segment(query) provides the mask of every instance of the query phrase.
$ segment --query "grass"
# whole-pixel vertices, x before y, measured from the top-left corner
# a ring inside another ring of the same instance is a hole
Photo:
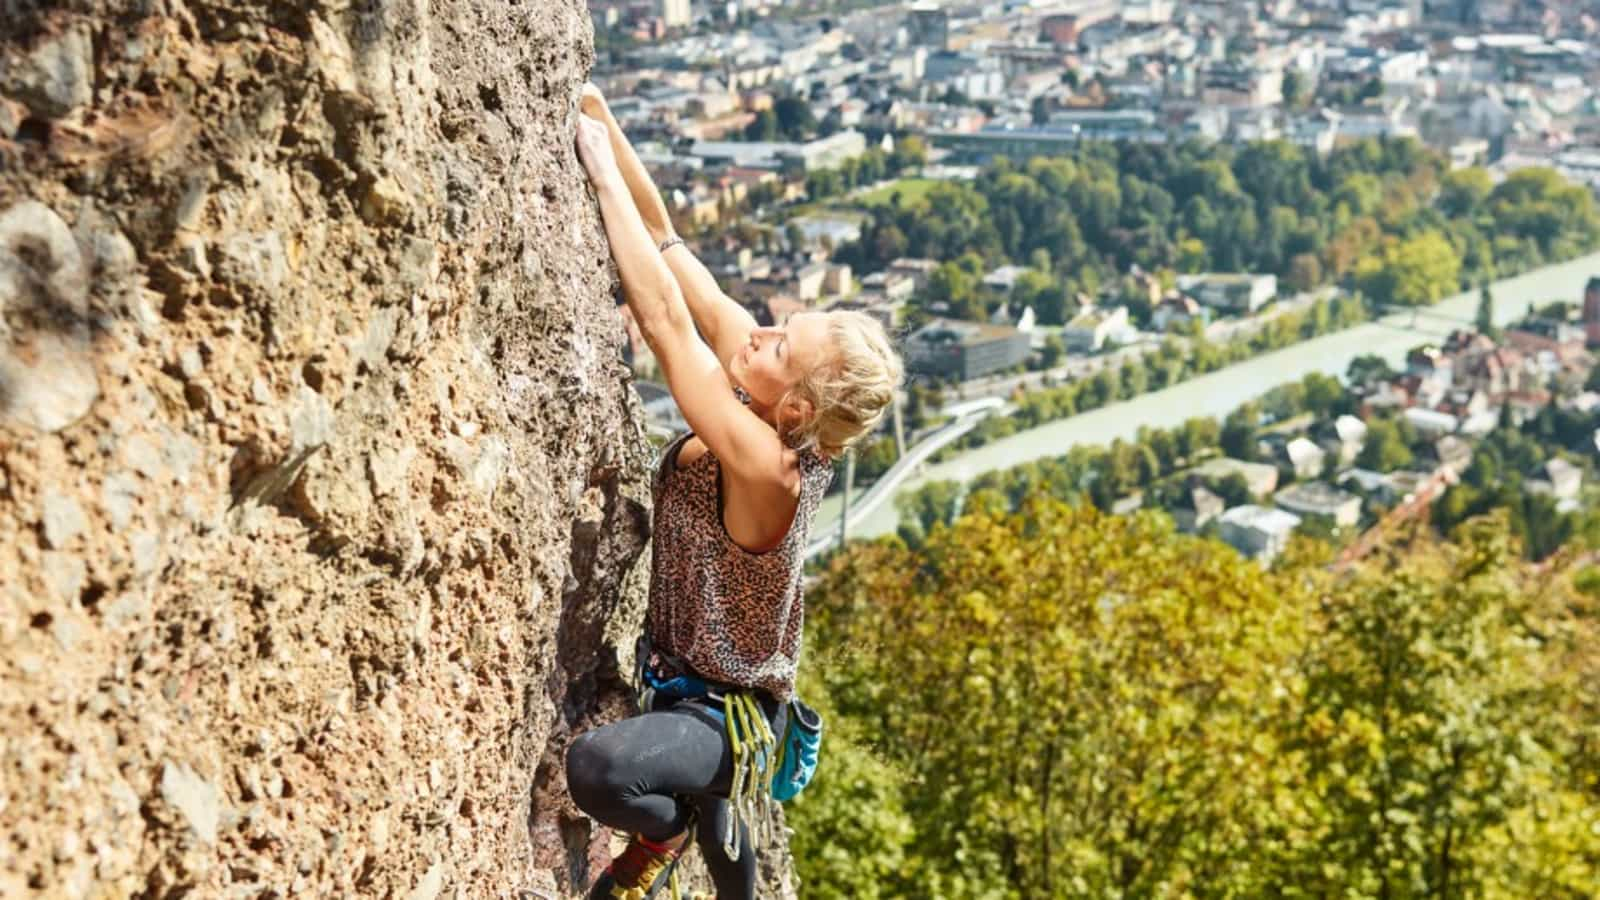
[[[867,208],[890,204],[893,193],[900,192],[902,206],[910,206],[920,203],[933,186],[941,182],[935,179],[919,178],[912,177],[901,179],[855,198],[854,203]]]

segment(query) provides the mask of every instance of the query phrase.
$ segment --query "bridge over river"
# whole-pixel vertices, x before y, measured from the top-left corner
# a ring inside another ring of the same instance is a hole
[[[1475,318],[1479,295],[1474,289],[1417,311],[1406,310],[1389,314],[1378,320],[1272,352],[1153,393],[1014,434],[948,460],[907,473],[877,495],[875,485],[864,499],[876,501],[872,509],[852,510],[849,535],[863,537],[892,532],[898,523],[893,496],[936,480],[967,481],[986,472],[1061,454],[1076,444],[1108,444],[1115,438],[1131,439],[1141,426],[1171,427],[1192,416],[1222,416],[1274,386],[1317,372],[1342,376],[1354,357],[1375,353],[1398,365],[1414,345],[1439,339],[1455,327],[1468,327]],[[1569,262],[1553,265],[1491,284],[1497,324],[1506,325],[1522,317],[1530,307],[1556,300],[1579,301],[1587,279],[1600,273],[1600,252]],[[840,498],[832,497],[820,509],[812,533],[837,539]]]

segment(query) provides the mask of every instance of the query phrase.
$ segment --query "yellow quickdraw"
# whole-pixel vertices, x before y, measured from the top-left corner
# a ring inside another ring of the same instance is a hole
[[[729,797],[730,815],[722,846],[729,859],[737,860],[740,856],[740,825],[744,824],[749,831],[751,844],[758,845],[765,843],[771,829],[771,797],[769,787],[776,741],[758,699],[752,693],[726,694],[724,701],[726,723],[734,760],[732,782]]]

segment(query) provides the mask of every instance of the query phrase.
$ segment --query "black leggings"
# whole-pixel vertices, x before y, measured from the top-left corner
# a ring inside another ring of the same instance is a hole
[[[568,791],[579,808],[590,817],[611,828],[661,842],[683,832],[693,811],[697,811],[696,838],[720,900],[746,900],[755,896],[756,862],[747,831],[741,826],[739,859],[728,859],[722,844],[730,813],[727,799],[732,779],[732,754],[724,722],[694,700],[643,714],[581,734],[567,750]],[[780,706],[763,698],[763,708],[777,735]]]

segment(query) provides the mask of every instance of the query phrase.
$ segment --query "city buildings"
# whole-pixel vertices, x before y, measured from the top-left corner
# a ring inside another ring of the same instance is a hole
[[[915,331],[904,340],[903,349],[906,367],[910,372],[944,378],[967,380],[995,372],[1008,370],[1024,363],[1030,351],[1029,334],[1007,326],[951,320],[936,320]]]
[[[672,192],[674,215],[746,248],[718,263],[765,322],[810,305],[863,309],[887,322],[926,322],[928,278],[950,258],[882,260],[899,252],[938,254],[937,242],[888,240],[881,255],[850,250],[851,243],[881,233],[882,156],[914,139],[927,146],[926,165],[890,190],[910,204],[933,182],[972,180],[982,164],[1003,156],[1019,167],[1035,156],[1080,156],[1093,141],[1147,145],[1118,152],[1137,157],[1164,143],[1284,141],[1293,153],[1324,159],[1361,140],[1421,139],[1452,169],[1479,167],[1491,186],[1527,165],[1547,166],[1600,194],[1600,28],[1579,5],[1366,0],[1197,0],[1052,0],[1048,3],[918,2],[815,15],[765,2],[692,10],[681,0],[595,1],[595,25],[628,37],[596,73],[646,164]],[[1461,332],[1409,356],[1403,372],[1359,388],[1357,414],[1281,429],[1255,447],[1262,462],[1215,459],[1199,464],[1179,489],[1124,495],[1118,505],[1168,497],[1182,528],[1218,527],[1224,501],[1241,502],[1240,478],[1264,511],[1234,513],[1226,528],[1239,545],[1270,556],[1287,520],[1297,517],[1348,527],[1361,495],[1382,506],[1396,503],[1440,468],[1464,471],[1477,445],[1506,416],[1517,423],[1547,409],[1594,409],[1600,394],[1583,392],[1600,338],[1600,274],[1594,275],[1573,314],[1530,318],[1497,337]],[[1279,296],[1278,278],[1269,271],[1195,274],[1168,249],[1151,254],[1134,218],[1113,211],[1097,229],[1125,231],[1128,250],[1155,261],[1129,296],[1126,278],[1074,279],[1069,295],[1039,296],[1060,331],[938,319],[901,338],[910,372],[958,381],[1012,369],[1049,351],[1056,377],[1082,378],[1164,341],[1181,348],[1200,330],[1213,342],[1241,337],[1310,298]],[[1025,265],[1045,271],[1060,260],[996,259],[986,249],[966,314],[1005,322]],[[1398,472],[1350,471],[1378,418],[1399,420],[1415,459]],[[1520,474],[1531,487],[1569,504],[1583,489],[1561,465]],[[875,174],[843,184],[814,173],[868,164]],[[1386,196],[1355,217],[1382,218]],[[1271,209],[1258,207],[1256,226],[1264,236]],[[1117,357],[1084,358],[1121,343]],[[1280,480],[1295,482],[1271,500]]]
[[[857,131],[850,130],[806,142],[700,141],[693,143],[690,153],[708,165],[724,165],[755,169],[808,172],[820,169],[836,168],[847,160],[861,156],[867,148],[865,136]]]
[[[1179,290],[1192,296],[1201,303],[1219,310],[1239,314],[1252,314],[1274,298],[1278,291],[1277,276],[1269,274],[1204,274],[1178,276],[1177,285]]]
[[[691,23],[691,5],[690,0],[659,0],[660,12],[660,17],[665,28],[670,29],[684,28]]]

